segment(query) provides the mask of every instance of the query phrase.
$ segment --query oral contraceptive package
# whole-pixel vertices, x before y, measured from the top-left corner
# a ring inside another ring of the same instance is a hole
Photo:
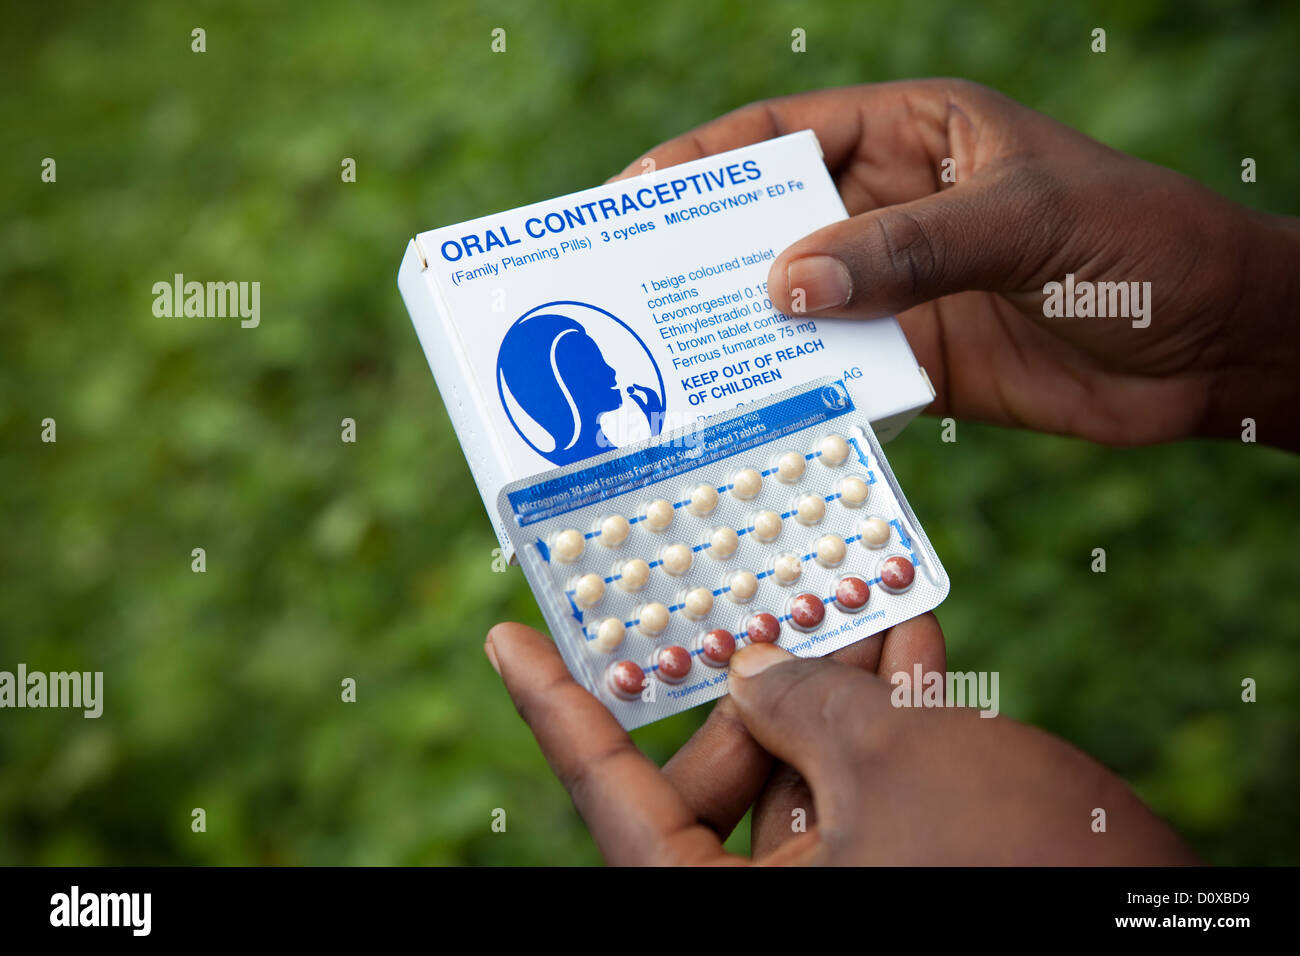
[[[753,642],[772,642],[801,657],[822,656],[934,608],[947,596],[949,580],[882,454],[853,381],[826,377],[681,429],[508,485],[498,494],[498,512],[563,658],[576,680],[604,703],[629,730],[728,693],[728,661],[737,648]]]
[[[505,554],[512,553],[511,534],[494,509],[499,490],[520,479],[626,448],[826,375],[857,383],[855,409],[882,441],[895,435],[935,395],[894,319],[857,321],[787,316],[774,310],[766,285],[770,264],[787,245],[847,215],[812,131],[804,131],[540,203],[419,234],[408,245],[397,282]]]

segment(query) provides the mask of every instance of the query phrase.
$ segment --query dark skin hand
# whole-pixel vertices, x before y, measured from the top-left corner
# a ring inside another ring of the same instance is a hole
[[[936,79],[832,89],[751,104],[671,140],[631,164],[621,177],[674,165],[809,127],[816,132],[850,218],[802,238],[779,255],[769,271],[769,292],[778,309],[795,315],[790,289],[803,288],[807,314],[851,318],[896,315],[938,394],[930,413],[1011,425],[1123,446],[1199,436],[1240,437],[1243,417],[1256,419],[1259,441],[1300,451],[1300,338],[1290,331],[1300,310],[1300,227],[1295,220],[1252,212],[1172,171],[1117,152],[989,89],[962,80]],[[1151,281],[1153,302],[1149,328],[1135,328],[1123,318],[1045,318],[1043,286],[1070,273],[1083,281]],[[955,184],[942,180],[946,158],[954,160]]]
[[[933,615],[926,614],[821,659],[799,659],[772,645],[750,645],[732,659],[730,693],[662,770],[642,754],[606,708],[572,679],[550,639],[520,624],[498,624],[488,635],[485,651],[609,864],[742,864],[750,861],[724,851],[722,842],[752,803],[752,861],[765,864],[1189,864],[1198,862],[1170,828],[1141,803],[1121,779],[1061,740],[1003,717],[982,718],[973,709],[916,709],[893,707],[887,674],[945,669],[943,636]],[[1106,810],[1107,832],[1091,831],[1094,807]],[[794,810],[803,810],[804,829],[796,831]]]
[[[1290,332],[1300,306],[1300,227],[1295,220],[1252,212],[1173,172],[1112,150],[988,89],[960,80],[941,79],[834,89],[752,104],[671,140],[630,165],[624,177],[693,160],[801,129],[813,128],[850,216],[796,242],[775,258],[768,290],[781,312],[847,318],[895,315],[939,393],[930,411],[1126,446],[1198,436],[1240,437],[1245,417],[1256,421],[1258,441],[1300,451],[1300,338]],[[944,669],[943,638],[933,615],[925,615],[820,660],[796,660],[778,647],[758,644],[736,652],[728,696],[662,771],[641,755],[605,708],[571,679],[549,639],[518,624],[497,625],[485,649],[606,857],[612,863],[740,863],[721,843],[752,803],[754,858],[763,863],[1185,864],[1198,862],[1187,847],[1114,774],[1061,740],[1003,717],[985,719],[969,708],[895,708],[883,674]],[[1138,329],[1127,318],[1045,318],[1044,286],[1069,274],[1083,282],[1151,282],[1150,323]],[[806,833],[792,828],[795,810],[806,810]],[[1097,808],[1106,811],[1106,832],[1092,831]]]
[[[751,844],[756,856],[779,847],[791,835],[791,808],[808,808],[810,825],[815,822],[810,795],[798,774],[766,752],[744,727],[732,696],[720,699],[703,725],[660,770],[642,754],[606,708],[572,679],[552,642],[537,630],[509,622],[492,628],[484,648],[561,782],[570,793],[606,859],[613,864],[745,861],[723,856],[721,844],[752,805]],[[848,667],[870,673],[908,670],[918,661],[927,669],[944,669],[945,655],[942,636],[931,614],[839,650],[830,656]],[[631,814],[629,800],[638,806]]]

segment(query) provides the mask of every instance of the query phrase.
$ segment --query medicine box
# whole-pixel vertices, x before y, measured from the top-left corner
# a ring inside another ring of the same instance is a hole
[[[775,310],[766,290],[771,261],[790,243],[847,215],[813,133],[807,130],[528,206],[419,234],[410,241],[398,277],[399,288],[505,554],[514,552],[495,506],[500,490],[513,481],[625,447],[827,375],[854,382],[859,403],[880,441],[894,437],[935,395],[895,319],[841,320],[783,315]]]

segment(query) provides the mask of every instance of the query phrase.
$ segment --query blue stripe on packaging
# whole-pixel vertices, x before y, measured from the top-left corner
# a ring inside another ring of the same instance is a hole
[[[520,527],[550,519],[738,455],[751,449],[821,423],[829,422],[856,410],[842,380],[828,384],[820,384],[777,401],[751,409],[743,408],[722,418],[716,416],[695,427],[682,428],[632,450],[509,493],[508,498]]]

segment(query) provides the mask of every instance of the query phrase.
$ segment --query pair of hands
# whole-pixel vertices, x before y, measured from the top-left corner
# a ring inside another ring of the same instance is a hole
[[[1117,776],[1057,738],[1004,717],[983,718],[972,708],[901,709],[892,705],[889,676],[920,664],[923,672],[946,670],[943,636],[933,614],[926,614],[822,658],[799,660],[774,644],[752,644],[731,658],[729,691],[687,743],[660,769],[640,752],[606,707],[573,680],[550,639],[533,629],[508,622],[489,632],[485,651],[610,864],[742,864],[746,859],[725,852],[722,843],[752,804],[751,847],[754,861],[769,864],[1095,864],[1196,863],[1195,857]],[[1106,832],[1092,832],[1095,809],[1106,812]]]
[[[850,216],[791,245],[771,266],[768,291],[779,309],[793,315],[797,289],[809,314],[861,318],[895,315],[937,390],[934,412],[1118,444],[1138,444],[1198,436],[1236,437],[1252,417],[1259,441],[1300,450],[1300,418],[1289,412],[1300,395],[1300,344],[1286,334],[1300,302],[1300,232],[1294,221],[1253,213],[1169,170],[1123,155],[983,87],[961,81],[935,80],[836,89],[753,104],[672,140],[630,165],[623,176],[666,167],[805,128],[815,130]],[[744,862],[723,852],[722,841],[752,804],[753,858],[769,863],[1192,863],[1192,853],[1116,776],[1062,741],[1003,717],[984,719],[970,709],[898,709],[890,704],[889,674],[945,669],[942,632],[930,614],[818,660],[800,660],[768,644],[744,648],[732,659],[730,695],[662,771],[643,757],[606,709],[572,680],[548,638],[516,623],[494,627],[484,648],[607,858],[612,864]],[[1043,286],[1069,273],[1078,280],[1151,282],[1151,322],[1142,329],[1121,318],[1045,318]],[[1092,831],[1095,809],[1106,810],[1106,832]]]

